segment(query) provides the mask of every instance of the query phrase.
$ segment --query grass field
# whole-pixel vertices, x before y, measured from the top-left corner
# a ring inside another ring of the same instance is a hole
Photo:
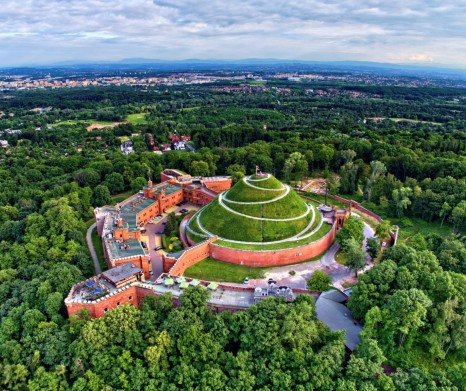
[[[332,226],[324,223],[319,230],[308,238],[294,241],[280,243],[274,244],[249,244],[235,243],[219,240],[214,243],[226,247],[248,250],[276,250],[289,248],[304,245],[312,242],[324,236],[331,230]]]
[[[217,282],[225,282],[242,283],[245,277],[256,279],[264,278],[264,274],[269,268],[250,267],[232,264],[216,260],[211,258],[207,258],[190,267],[185,271],[184,276],[188,277]]]
[[[107,270],[107,264],[104,257],[103,247],[102,240],[99,236],[95,227],[92,232],[91,237],[98,260],[101,267],[102,271]]]
[[[453,227],[451,224],[445,223],[441,227],[441,223],[437,221],[433,222],[428,222],[424,220],[417,218],[403,218],[401,219],[390,219],[391,223],[398,225],[400,227],[399,236],[399,243],[404,243],[408,241],[410,237],[414,236],[415,234],[420,233],[425,236],[434,233],[439,235],[443,237],[449,236],[453,231]]]
[[[307,209],[304,201],[294,192],[290,192],[288,195],[278,201],[264,204],[251,205],[245,204],[236,204],[225,201],[225,204],[232,209],[238,212],[251,216],[269,218],[287,218],[299,216],[305,213]]]
[[[219,204],[218,200],[214,200],[211,204],[209,204],[203,212],[200,219],[203,226],[209,231],[222,237],[233,240],[260,242],[263,241],[272,241],[279,240],[294,236],[306,228],[309,223],[311,218],[311,214],[293,221],[262,221],[254,219],[250,219],[233,213],[225,209]]]
[[[429,124],[439,126],[443,124],[436,122],[418,120],[402,118],[389,118],[389,120],[396,122],[403,122],[418,123]]]
[[[123,201],[132,195],[134,194],[130,192],[125,192],[127,193],[122,193],[111,196],[112,200],[112,205],[116,205],[118,203]]]
[[[110,125],[114,123],[116,121],[99,121],[92,119],[88,119],[90,120],[70,120],[62,121],[52,124],[52,126],[67,125],[88,125],[95,124],[106,125]]]
[[[232,189],[227,192],[227,198],[234,201],[243,202],[247,202],[268,201],[273,199],[277,197],[286,191],[278,189],[275,191],[265,191],[251,187],[242,181],[239,181]]]
[[[126,119],[129,123],[137,125],[140,124],[146,124],[147,122],[147,120],[145,118],[146,113],[134,113],[136,114],[131,114],[126,117]]]

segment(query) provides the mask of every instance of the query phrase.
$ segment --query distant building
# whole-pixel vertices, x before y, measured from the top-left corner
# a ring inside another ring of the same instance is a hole
[[[133,145],[132,141],[126,141],[122,143],[120,147],[121,151],[125,156],[130,154],[134,152]]]
[[[8,147],[8,145],[9,145],[7,140],[0,140],[0,146],[4,148]]]

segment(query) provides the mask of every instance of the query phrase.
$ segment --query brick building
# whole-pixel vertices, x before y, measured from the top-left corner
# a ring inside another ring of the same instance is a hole
[[[231,185],[231,177],[194,177],[173,169],[166,169],[161,174],[161,183],[155,184],[149,179],[147,185],[139,192],[113,207],[107,206],[96,208],[94,212],[96,219],[98,233],[102,237],[104,252],[109,268],[115,267],[129,262],[142,269],[145,276],[149,278],[149,258],[148,254],[141,244],[141,232],[151,219],[183,201],[187,201],[202,206],[211,202],[219,192],[229,189]]]

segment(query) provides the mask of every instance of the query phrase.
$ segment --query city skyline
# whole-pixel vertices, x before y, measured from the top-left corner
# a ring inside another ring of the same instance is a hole
[[[336,3],[316,0],[306,1],[271,2],[247,0],[239,4],[217,0],[192,2],[188,0],[142,0],[120,1],[87,0],[83,1],[31,0],[21,4],[8,0],[2,6],[0,30],[0,67],[11,66],[48,64],[65,61],[118,61],[124,58],[147,58],[171,60],[200,59],[235,60],[247,58],[267,58],[309,61],[367,61],[415,65],[440,65],[466,69],[466,56],[462,50],[466,45],[466,28],[461,19],[466,13],[466,5],[458,0],[446,4],[439,1],[411,1],[407,4],[397,0],[389,2],[373,0],[347,0]]]

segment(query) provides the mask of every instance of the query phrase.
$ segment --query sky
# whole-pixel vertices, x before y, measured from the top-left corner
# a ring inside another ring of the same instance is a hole
[[[65,61],[116,61],[127,58],[178,60],[187,59],[231,59],[264,58],[318,61],[369,61],[404,64],[435,65],[439,64],[466,69],[466,0],[268,0],[2,0],[0,12],[0,66],[44,64]]]

